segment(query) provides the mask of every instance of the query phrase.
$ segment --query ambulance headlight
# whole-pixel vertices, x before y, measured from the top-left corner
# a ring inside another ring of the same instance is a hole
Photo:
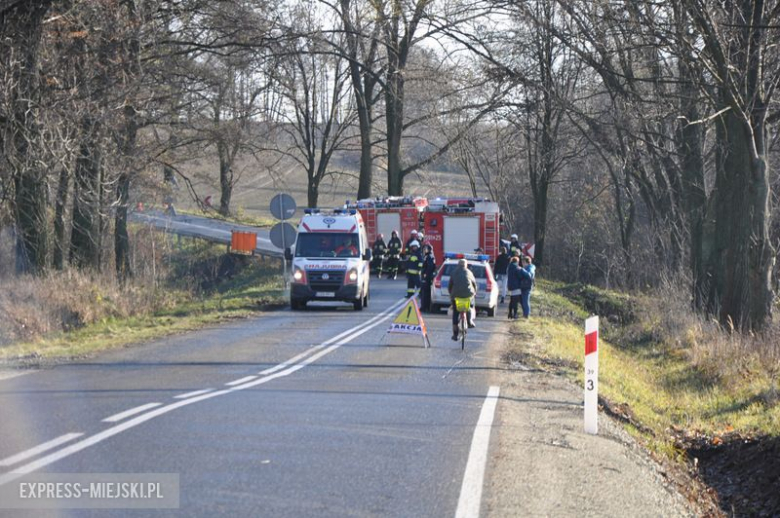
[[[356,270],[351,270],[348,275],[349,280],[352,282],[356,282],[358,277],[358,275]]]

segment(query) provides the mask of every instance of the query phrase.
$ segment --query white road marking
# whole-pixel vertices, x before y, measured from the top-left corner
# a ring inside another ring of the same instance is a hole
[[[29,374],[33,372],[37,372],[37,370],[31,370],[17,371],[10,370],[8,371],[0,371],[0,381],[6,380],[10,379]]]
[[[455,518],[470,518],[479,516],[485,471],[487,463],[487,456],[493,420],[500,390],[498,386],[491,386],[482,407],[473,437],[463,480]]]
[[[287,376],[301,369],[394,316],[394,311],[408,301],[404,298],[366,322],[360,324],[332,338],[309,351],[324,347],[346,334],[351,333],[335,344],[330,346],[298,364],[293,365],[282,371],[241,385],[209,392],[160,407],[111,427],[39,459],[17,468],[10,472],[0,475],[0,486],[4,485],[21,477],[101,442],[124,431],[137,426],[154,418],[185,406],[260,385],[279,378]]]
[[[227,386],[233,386],[242,384],[255,379],[258,377],[253,375],[251,376],[247,376],[224,384]]]
[[[56,438],[24,451],[7,458],[0,460],[0,466],[7,467],[54,448],[83,435],[83,433],[69,433]]]
[[[162,405],[162,403],[156,402],[142,405],[130,409],[113,415],[106,418],[101,421],[111,423],[120,421],[126,418],[140,413],[145,411]]]
[[[384,312],[383,312],[366,321],[331,338],[319,345],[313,347],[282,363],[259,372],[260,375],[268,375],[293,365],[303,358],[313,353],[326,347],[336,341],[362,327],[370,325],[375,320],[383,316]],[[403,300],[388,308],[386,311],[390,311],[402,304]]]
[[[460,359],[462,360],[457,361],[447,372],[446,374],[442,376],[442,379],[445,379],[454,369],[457,366],[465,361],[465,359]]]
[[[198,390],[174,396],[175,399],[184,399],[195,396],[207,393],[212,391],[215,389],[210,388],[206,389]]]

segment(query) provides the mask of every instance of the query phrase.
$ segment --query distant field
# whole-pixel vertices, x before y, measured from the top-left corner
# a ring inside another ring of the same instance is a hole
[[[307,206],[307,184],[305,171],[295,164],[290,163],[266,168],[251,157],[238,160],[236,168],[240,177],[233,193],[232,210],[254,217],[269,216],[268,206],[272,197],[279,192],[286,192],[294,198],[299,206]],[[405,181],[405,194],[431,197],[442,196],[467,195],[471,193],[466,173],[434,171],[429,170],[408,176]],[[358,170],[342,168],[338,173],[326,178],[320,188],[319,207],[333,207],[343,205],[346,199],[354,200],[357,192]],[[219,204],[218,164],[216,160],[198,159],[182,165],[181,170],[192,179],[194,188],[202,199],[211,194],[213,206]],[[386,172],[375,169],[373,195],[377,196],[386,195]],[[195,204],[183,189],[177,197],[177,206],[187,209],[196,209]],[[482,190],[478,195],[487,196],[487,191],[484,186],[478,185]]]

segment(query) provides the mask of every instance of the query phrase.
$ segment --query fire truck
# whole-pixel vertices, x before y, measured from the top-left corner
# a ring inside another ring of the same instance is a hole
[[[423,230],[426,242],[432,245],[436,258],[443,258],[445,253],[472,253],[478,250],[489,256],[492,262],[498,256],[500,240],[500,211],[498,203],[480,198],[438,198],[429,201],[423,220]]]
[[[459,253],[472,253],[479,249],[493,260],[498,256],[500,241],[500,210],[497,203],[481,198],[437,198],[429,200],[421,197],[390,197],[386,198],[361,200],[346,204],[345,208],[356,209],[360,212],[365,223],[369,240],[372,244],[379,233],[383,234],[386,242],[390,239],[391,230],[398,230],[403,244],[409,238],[412,230],[422,231],[424,235],[424,242],[431,245],[437,258],[443,258],[446,252]]]
[[[365,223],[368,237],[370,244],[375,241],[378,234],[383,234],[385,242],[389,241],[393,230],[397,231],[402,243],[406,243],[413,230],[419,231],[422,216],[428,204],[427,198],[417,197],[389,197],[381,199],[368,199],[355,202],[347,202],[346,209],[358,209]]]

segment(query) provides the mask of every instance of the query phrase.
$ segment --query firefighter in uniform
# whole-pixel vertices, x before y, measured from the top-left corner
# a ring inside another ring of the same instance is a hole
[[[423,247],[424,256],[422,269],[421,308],[422,312],[431,312],[431,292],[434,279],[436,275],[436,262],[431,245],[425,244]]]
[[[405,243],[404,247],[402,251],[399,272],[404,273],[409,254],[411,244],[413,241],[417,241],[419,246],[420,241],[418,239],[418,231],[414,229],[410,231],[410,236]]]
[[[520,256],[522,252],[521,246],[518,240],[518,234],[512,234],[511,239],[509,251],[509,256],[511,257],[516,256]]]
[[[398,236],[397,231],[393,230],[390,241],[388,242],[387,257],[386,263],[388,275],[388,279],[395,279],[397,275],[402,245],[400,238]]]
[[[387,249],[387,247],[384,241],[382,234],[379,234],[372,247],[372,260],[371,267],[374,272],[376,272],[378,278],[381,278],[385,256]]]
[[[406,297],[410,298],[414,296],[415,292],[421,288],[421,273],[423,265],[423,259],[419,249],[419,243],[415,240],[410,243],[405,266],[407,278],[407,292]]]
[[[410,234],[410,238],[406,241],[404,249],[405,253],[408,253],[408,251],[413,241],[417,241],[419,245],[419,241],[417,238],[418,234],[417,230],[412,230]]]

